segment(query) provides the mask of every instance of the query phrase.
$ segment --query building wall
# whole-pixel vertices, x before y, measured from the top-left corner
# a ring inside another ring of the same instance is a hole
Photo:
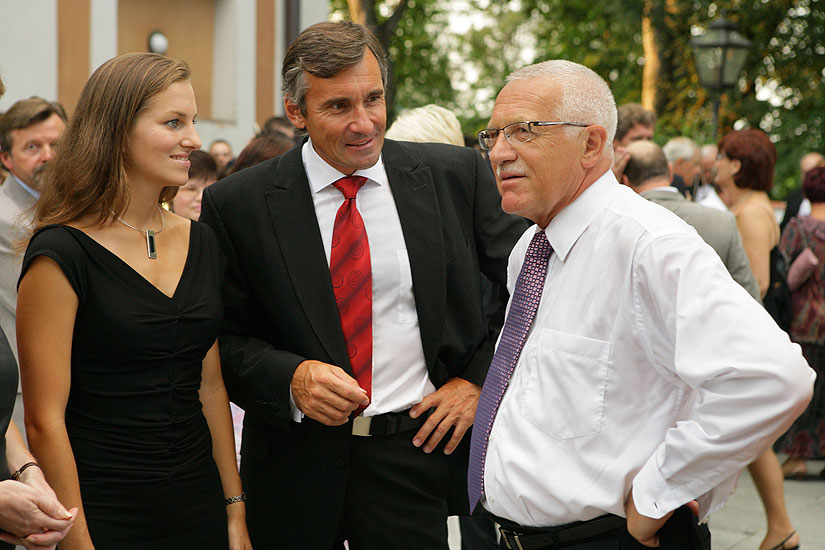
[[[148,38],[151,33],[157,31],[161,32],[168,38],[169,48],[166,53],[169,57],[185,59],[192,72],[191,81],[194,90],[200,119],[212,119],[212,98],[214,57],[208,53],[213,51],[215,28],[215,2],[210,0],[118,0],[118,16],[117,47],[118,55],[133,52],[147,52]]]
[[[6,95],[0,101],[0,111],[4,111],[17,100],[27,98],[33,95],[38,95],[50,100],[57,100],[57,0],[4,0],[0,6],[0,70],[6,89]]]
[[[185,58],[193,70],[193,83],[200,113],[198,127],[205,149],[215,138],[227,139],[237,154],[254,134],[259,124],[272,115],[283,113],[280,76],[280,66],[286,47],[283,14],[287,0],[3,0],[0,4],[0,73],[8,91],[0,101],[0,112],[18,100],[35,95],[63,102],[70,114],[87,77],[105,61],[121,53],[138,50],[144,51],[150,28],[163,31],[170,39],[169,56]],[[299,22],[302,29],[328,17],[328,2],[320,0],[300,0]]]

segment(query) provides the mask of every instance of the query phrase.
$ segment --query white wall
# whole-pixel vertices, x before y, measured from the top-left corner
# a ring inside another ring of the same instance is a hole
[[[216,0],[215,25],[212,120],[199,120],[198,128],[205,148],[216,138],[227,139],[236,155],[255,133],[256,65],[256,0]],[[49,100],[57,100],[57,0],[0,0],[0,70],[7,92],[0,102],[0,111],[4,111],[18,100],[37,95]],[[92,71],[117,54],[117,0],[90,0],[90,67]],[[282,98],[280,90],[280,66],[285,52],[282,43],[284,16],[284,1],[278,0],[276,4],[276,31],[275,75],[275,112],[282,115]],[[328,14],[328,2],[321,0],[302,0],[300,11],[301,29],[326,19]]]
[[[90,7],[90,17],[91,21],[90,28],[91,35],[90,44],[90,69],[93,73],[101,64],[117,55],[117,32],[118,28],[117,11],[118,4],[117,0],[91,0]]]
[[[213,73],[213,102],[212,106],[213,120],[199,120],[198,128],[205,150],[213,140],[220,138],[229,142],[236,156],[256,133],[255,99],[256,4],[255,0],[218,0],[216,4],[215,69]],[[285,49],[280,38],[284,35],[284,2],[280,0],[276,2],[275,29],[276,36],[275,69],[276,76],[274,105],[276,114],[283,114],[280,71]],[[320,0],[303,0],[300,9],[301,29],[327,19],[329,9],[328,2]]]
[[[0,101],[0,111],[5,111],[16,101],[36,95],[52,101],[57,99],[57,27],[56,0],[3,0],[0,6],[0,73],[6,88],[6,94]]]
[[[215,17],[215,27],[212,114],[212,120],[199,120],[197,127],[203,143],[203,148],[207,149],[210,142],[218,138],[227,140],[232,147],[233,153],[237,154],[254,134],[255,82],[255,46],[256,35],[255,28],[256,5],[255,0],[217,0],[216,4]]]
[[[302,0],[300,7],[299,14],[300,26],[302,30],[318,22],[324,21],[328,18],[329,10],[329,3],[321,0]]]

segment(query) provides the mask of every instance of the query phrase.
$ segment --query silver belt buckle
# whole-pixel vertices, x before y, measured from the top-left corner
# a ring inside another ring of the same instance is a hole
[[[372,417],[358,416],[354,418],[352,426],[352,435],[366,437],[370,436],[370,429]]]
[[[503,531],[502,533],[502,537],[508,550],[524,550],[519,539],[519,535],[513,532],[508,531],[506,535]],[[510,543],[510,538],[515,542],[515,546]]]

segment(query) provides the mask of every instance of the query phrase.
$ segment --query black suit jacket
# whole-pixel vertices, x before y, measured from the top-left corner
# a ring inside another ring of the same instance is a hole
[[[337,516],[336,505],[345,490],[351,426],[329,427],[306,418],[300,424],[290,421],[289,388],[297,364],[310,358],[339,366],[351,374],[329,272],[299,145],[281,156],[235,174],[208,188],[203,199],[202,220],[213,228],[229,261],[223,292],[225,319],[220,344],[224,378],[231,399],[246,411],[242,450],[243,458],[268,461],[285,494],[271,500],[287,499],[287,508],[306,506],[316,529],[319,516]],[[421,338],[430,379],[437,388],[453,377],[461,377],[482,386],[490,362],[506,302],[506,293],[501,293],[498,312],[489,324],[484,321],[479,272],[504,288],[509,251],[526,227],[524,220],[503,213],[490,167],[475,150],[445,145],[386,141],[382,153],[409,255]],[[457,503],[466,507],[466,491],[456,490]],[[458,469],[461,487],[465,486],[466,462]],[[275,518],[287,512],[273,501]]]

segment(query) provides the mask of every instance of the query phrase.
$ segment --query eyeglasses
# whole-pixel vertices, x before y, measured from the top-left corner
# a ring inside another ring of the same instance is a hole
[[[533,128],[537,126],[568,126],[585,127],[589,124],[569,122],[527,121],[510,123],[502,128],[487,128],[477,133],[481,149],[487,151],[491,150],[494,146],[500,132],[503,132],[506,139],[511,145],[528,142],[534,138]]]

